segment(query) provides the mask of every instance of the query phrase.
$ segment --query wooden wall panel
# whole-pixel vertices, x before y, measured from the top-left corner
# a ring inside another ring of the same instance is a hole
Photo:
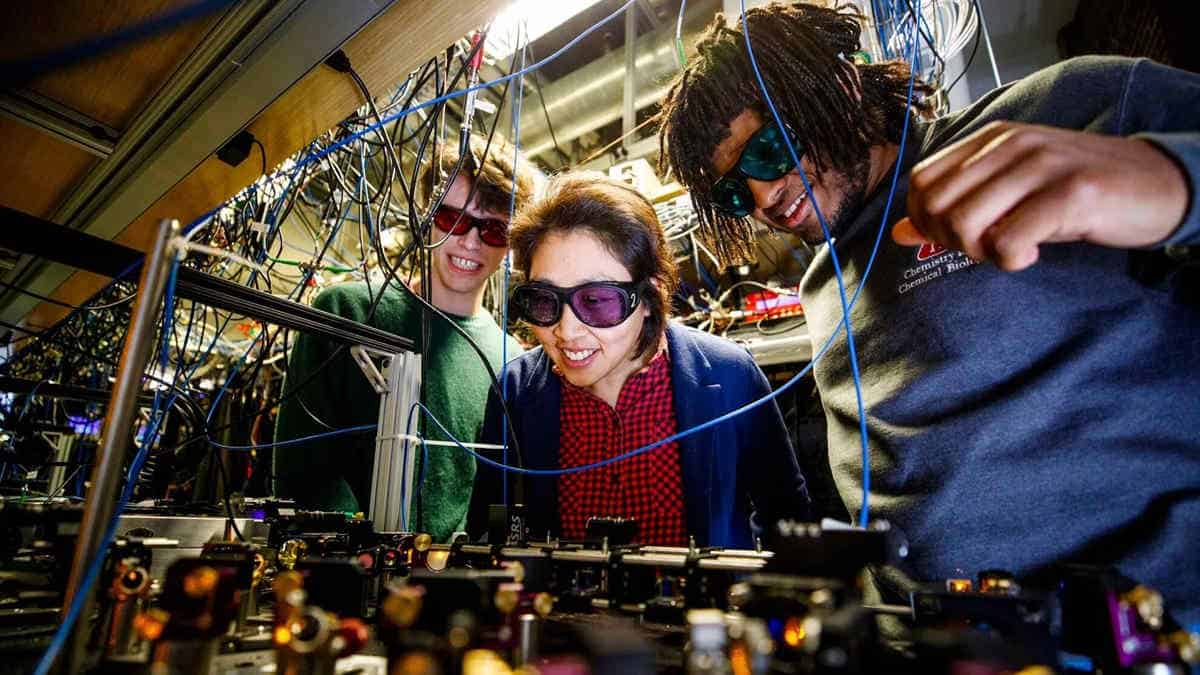
[[[98,160],[98,158],[72,145],[63,143],[44,133],[4,116],[0,116],[0,139],[7,139],[0,157],[0,204],[41,217],[47,217],[67,195],[69,191]]]
[[[450,2],[430,3],[425,0],[400,0],[350,40],[343,48],[372,92],[378,95],[457,39],[485,22],[507,4],[507,0],[485,0],[469,3]],[[348,76],[319,65],[280,97],[248,127],[263,142],[270,166],[275,166],[339,122],[363,103],[360,93]],[[186,224],[228,199],[256,178],[261,164],[253,154],[238,167],[229,167],[212,156],[162,197],[114,239],[143,250],[148,247],[161,218],[175,218]],[[78,303],[92,295],[108,281],[76,272],[50,295],[66,302]],[[64,308],[42,303],[25,318],[30,325],[50,325],[66,314]]]
[[[26,84],[27,88],[116,129],[123,129],[182,61],[198,44],[220,13],[216,12],[191,21],[152,38],[136,42],[89,60],[53,71]],[[35,2],[12,0],[0,12],[0,60],[24,59],[58,50],[98,35],[103,35],[190,3],[195,0],[58,0]]]

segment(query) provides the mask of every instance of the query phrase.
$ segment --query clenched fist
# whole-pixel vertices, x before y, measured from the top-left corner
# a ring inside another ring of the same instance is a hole
[[[1184,173],[1176,162],[1149,141],[1010,122],[995,122],[917,164],[911,172],[907,205],[909,216],[896,224],[892,234],[897,243],[910,246],[930,241],[961,250],[972,258],[991,261],[1010,272],[1031,266],[1038,259],[1038,247],[1041,243],[1084,241],[1108,247],[1131,248],[1149,246],[1166,239],[1181,223],[1188,205],[1189,190]]]

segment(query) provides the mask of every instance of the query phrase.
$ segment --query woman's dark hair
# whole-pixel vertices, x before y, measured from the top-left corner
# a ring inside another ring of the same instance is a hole
[[[599,173],[578,171],[560,174],[550,180],[543,195],[516,214],[509,229],[509,241],[517,270],[528,278],[533,258],[540,245],[552,234],[586,233],[596,238],[629,272],[634,282],[645,282],[640,299],[649,309],[637,346],[636,358],[657,345],[665,328],[670,298],[678,285],[678,272],[668,249],[661,224],[651,203],[635,189]]]
[[[720,13],[697,43],[697,51],[671,85],[659,112],[660,172],[668,170],[689,190],[699,218],[701,238],[726,262],[753,259],[753,230],[747,219],[731,217],[715,209],[709,200],[709,191],[718,178],[710,165],[715,148],[729,135],[729,123],[748,107],[770,118],[749,58],[743,31],[747,24],[757,63],[766,86],[783,120],[795,131],[819,174],[830,168],[846,173],[866,158],[871,146],[888,142],[899,143],[906,118],[911,114],[908,104],[909,66],[902,61],[855,65],[849,57],[860,49],[861,17],[852,7],[826,7],[802,3],[790,5],[773,4],[749,10],[732,29]],[[926,84],[916,82],[914,100],[932,91]],[[926,113],[929,104],[914,102],[917,112]]]

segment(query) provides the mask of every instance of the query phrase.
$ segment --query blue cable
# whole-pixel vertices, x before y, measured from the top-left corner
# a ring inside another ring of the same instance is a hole
[[[123,490],[102,538],[97,553],[86,570],[67,612],[35,671],[35,675],[46,675],[53,665],[79,615],[90,596],[90,590],[97,578],[101,567],[107,556],[107,549],[115,535],[120,516],[132,492],[136,478],[148,454],[148,448],[154,443],[158,428],[161,393],[157,391],[151,413],[151,423],[143,443],[132,463]],[[166,308],[173,308],[178,265],[178,260],[173,258],[164,295]],[[173,317],[170,312],[164,312],[163,332],[167,337],[160,348],[165,352],[169,347],[169,335]],[[160,363],[165,363],[169,355],[160,354]],[[179,394],[175,393],[168,405],[172,404]],[[177,371],[176,383],[181,372]]]
[[[708,428],[759,406],[772,400],[804,376],[818,361],[833,343],[841,329],[839,326],[805,368],[780,388],[757,400],[707,422],[646,446],[591,465],[557,470],[535,470],[507,466],[481,456],[467,448],[451,436],[445,428],[423,405],[417,404],[430,417],[445,435],[478,460],[501,469],[535,475],[558,475],[578,472],[617,462],[650,450],[661,445]],[[540,61],[519,71],[493,81],[481,84],[469,89],[453,92],[391,115],[380,122],[366,129],[324,149],[318,153],[310,155],[296,166],[296,170],[323,157],[383,125],[414,111],[437,104],[454,97],[463,95],[470,91],[492,86],[533,71],[552,61],[585,37],[624,11],[632,4],[631,0],[616,11],[578,36],[562,48]],[[63,629],[69,625],[65,621],[63,625],[39,667],[39,672],[46,672],[53,659],[52,653],[56,654],[60,650],[67,631]],[[855,302],[866,282],[880,242],[884,225],[882,225],[861,283],[854,296]],[[86,595],[83,591],[93,583],[103,557],[99,556],[93,563],[84,580],[85,586],[76,597],[81,598]],[[361,427],[339,430],[301,439],[294,439],[290,442],[301,442],[315,438],[371,429],[374,425],[365,425]],[[188,232],[204,224],[222,207],[219,206],[193,221],[185,231]],[[887,205],[884,212],[885,223],[892,201],[900,168],[900,161],[898,158]],[[118,521],[115,515],[106,534],[106,542],[113,536]],[[130,265],[114,281],[118,280],[141,265],[142,260]],[[908,123],[907,117],[900,147],[900,158],[903,158],[903,150],[907,135]],[[266,445],[250,446],[217,446],[229,449],[253,449],[257,447],[271,447]],[[844,288],[840,288],[844,306],[844,318],[848,319],[849,310],[845,306]],[[799,163],[789,138],[788,146],[799,169]],[[912,78],[916,75],[914,70],[910,77],[909,103],[911,106],[912,88]],[[749,53],[761,86],[761,77],[753,60],[753,51]],[[68,615],[67,620],[73,623],[77,618],[77,610],[74,617]],[[119,503],[117,513],[117,517],[124,505]],[[778,115],[772,105],[772,111],[778,121]],[[215,335],[210,350],[217,340]],[[749,37],[748,32],[746,36],[749,50]],[[811,190],[805,180],[806,189]],[[864,498],[864,513],[866,509],[866,502]],[[864,470],[868,466],[864,461]],[[864,421],[860,414],[860,422]],[[852,309],[853,302],[849,305]],[[249,349],[242,359],[248,354]],[[273,446],[280,444],[269,444]]]
[[[511,466],[497,462],[472,451],[451,435],[431,411],[420,405],[424,413],[430,417],[448,439],[477,460],[499,469],[525,475],[557,476],[590,470],[621,461],[649,451],[662,445],[704,430],[747,412],[773,400],[807,375],[825,354],[839,335],[845,323],[838,326],[804,368],[777,389],[728,413],[650,444],[593,464],[565,469],[529,469]],[[865,287],[874,264],[894,198],[906,146],[911,115],[907,115],[905,121],[888,196],[872,251],[860,283],[849,304],[852,309]],[[911,108],[915,71],[910,69],[910,77],[907,107]]]
[[[155,401],[151,413],[151,424],[144,435],[143,445],[135,456],[126,478],[126,482],[111,520],[101,541],[101,550],[106,549],[112,542],[122,512],[131,497],[137,478],[148,456],[148,450],[156,441],[163,417],[160,413],[161,392],[156,392]],[[92,586],[96,581],[102,564],[107,556],[102,553],[95,557],[85,572],[83,579],[64,620],[34,673],[41,675],[48,673],[63,646],[71,628],[77,620]],[[173,309],[179,262],[176,258],[172,263],[164,296],[165,306],[171,311],[164,311],[163,334],[169,337],[161,345],[160,364],[169,359],[169,338],[173,321]],[[178,385],[185,370],[183,362],[190,334],[190,329],[180,349],[180,366],[171,387],[177,391],[166,403],[165,408],[170,409],[181,394],[182,389]],[[214,346],[219,335],[219,330],[203,355],[199,356],[183,381],[189,381],[204,362]],[[121,276],[141,265],[140,261],[123,271]]]
[[[407,487],[406,483],[403,479],[404,470],[401,473],[402,478],[399,486],[401,510],[401,522],[400,527],[405,530],[408,530],[408,517],[407,510],[405,506],[406,501]],[[411,407],[407,417],[405,431],[406,436],[412,435],[413,409]],[[403,461],[407,462],[407,455],[408,451],[406,445]],[[407,437],[403,442],[407,444],[408,440]],[[372,476],[373,481],[378,477]],[[378,427],[372,424],[373,428]]]
[[[816,214],[828,247],[841,302],[851,370],[854,383],[859,417],[863,467],[863,501],[859,517],[859,526],[865,528],[868,522],[869,476],[869,447],[861,380],[850,317],[850,308],[846,293],[840,264],[827,222],[817,202],[789,135],[782,134],[804,188]],[[782,130],[786,127],[772,100],[761,74],[752,47],[748,22],[745,12],[745,0],[741,0],[743,34],[750,62],[766,103],[778,127]]]
[[[585,38],[627,10],[637,0],[627,0],[623,5],[600,21],[594,24],[557,50],[546,57],[530,65],[501,77],[459,90],[453,91],[385,116],[380,120],[304,158],[295,165],[297,169],[324,158],[331,153],[411,113],[443,103],[448,100],[493,87],[533,72],[554,61]],[[185,230],[185,234],[201,224],[200,221],[210,216],[222,207],[216,209],[196,220]]]
[[[125,44],[150,37],[178,25],[206,15],[233,3],[235,0],[201,0],[152,17],[142,22],[120,28],[107,34],[77,43],[53,53],[22,61],[4,63],[2,73],[5,88],[15,83],[8,80],[28,80],[45,71],[91,58]]]
[[[241,358],[233,365],[227,378],[215,396],[205,420],[206,427],[210,424],[220,401],[231,383],[238,373],[245,358],[253,348],[264,331],[254,338]]]
[[[216,447],[226,450],[237,451],[250,451],[260,449],[272,448],[305,443],[311,441],[330,437],[378,429],[376,424],[370,424],[344,428],[298,438],[269,443],[244,445],[226,445],[210,439],[209,442]]]
[[[684,52],[682,37],[682,27],[686,6],[686,0],[681,0],[680,7],[677,19],[675,38],[676,55],[680,68],[683,69],[686,65],[686,56]]]
[[[811,365],[786,383],[781,388],[718,417],[636,449],[591,464],[561,469],[532,469],[511,466],[488,458],[476,453],[450,434],[434,414],[422,405],[420,407],[450,441],[479,461],[501,470],[524,475],[543,476],[557,476],[584,472],[619,462],[650,451],[658,447],[712,427],[771,401],[802,377]],[[826,344],[827,348],[832,341]]]
[[[162,338],[160,349],[160,366],[164,374],[169,363],[169,355],[170,341],[174,319],[174,296],[178,275],[179,263],[178,259],[174,258],[169,270],[164,302]]]

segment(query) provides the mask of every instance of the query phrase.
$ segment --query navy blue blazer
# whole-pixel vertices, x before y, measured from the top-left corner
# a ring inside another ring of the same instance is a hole
[[[810,500],[779,409],[774,399],[728,421],[679,439],[688,531],[700,546],[753,548],[754,538],[780,518],[809,518]],[[746,350],[728,340],[676,324],[669,324],[666,330],[677,427],[681,432],[760,398],[771,391],[768,381]],[[561,382],[545,352],[539,347],[509,362],[504,377],[507,401],[526,469],[559,468]],[[527,507],[531,535],[536,541],[547,534],[558,536],[562,527],[558,514],[557,476],[522,476],[521,496],[512,471],[507,473],[510,503],[523,500]],[[487,504],[501,502],[502,472],[479,461],[468,529],[476,537],[487,530]],[[491,392],[479,441],[501,444],[502,414],[497,396]],[[508,464],[518,462],[510,442]],[[481,453],[490,458],[499,459],[500,450]]]

